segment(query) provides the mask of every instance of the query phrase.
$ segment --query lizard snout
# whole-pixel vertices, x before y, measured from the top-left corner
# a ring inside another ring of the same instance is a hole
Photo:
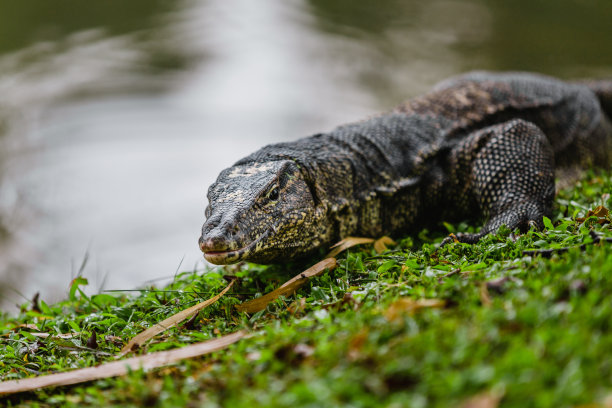
[[[206,253],[213,252],[225,252],[238,249],[234,229],[229,223],[222,223],[221,220],[212,218],[205,222],[202,228],[202,234],[199,239],[199,246],[202,252]]]
[[[204,258],[209,262],[220,265],[236,262],[240,258],[239,244],[236,238],[235,229],[230,226],[216,225],[211,225],[207,221],[202,228],[202,234],[199,240],[199,247],[204,254]]]
[[[228,245],[225,244],[221,238],[221,240],[216,237],[212,238],[208,236],[201,236],[199,239],[199,247],[203,253],[214,252],[223,252],[229,250]]]

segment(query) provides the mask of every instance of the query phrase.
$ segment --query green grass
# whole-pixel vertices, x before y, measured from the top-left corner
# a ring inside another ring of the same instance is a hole
[[[230,293],[186,325],[172,329],[147,344],[140,353],[163,350],[212,338],[246,327],[253,335],[223,351],[150,372],[137,371],[119,378],[13,396],[0,401],[6,406],[289,406],[293,407],[350,406],[444,407],[460,405],[474,395],[487,393],[501,397],[501,407],[568,407],[601,403],[612,394],[612,244],[591,245],[593,232],[612,238],[612,228],[593,217],[576,221],[599,204],[611,209],[612,172],[587,177],[572,189],[563,191],[557,198],[557,209],[545,230],[521,234],[503,231],[474,245],[453,244],[435,251],[444,234],[425,231],[413,238],[404,238],[396,248],[379,256],[368,245],[340,255],[338,268],[310,281],[292,297],[278,300],[253,316],[236,312],[233,305],[271,290],[304,268],[294,264],[269,267],[245,265],[218,270],[180,273],[169,287],[134,294],[101,294],[89,297],[79,290],[85,281],[75,280],[69,300],[55,304],[24,305],[18,317],[0,317],[0,377],[5,380],[90,366],[112,359],[126,341],[148,326],[220,291],[226,284],[223,274],[238,276],[239,280]],[[391,317],[392,303],[401,297],[441,299],[447,305],[442,308],[425,308]],[[36,324],[39,331],[53,334],[80,332],[76,339],[35,338],[23,324]],[[574,249],[548,257],[523,255],[523,250],[569,247]],[[465,223],[446,227],[452,232],[474,231]],[[86,347],[93,333],[97,341],[95,350]]]

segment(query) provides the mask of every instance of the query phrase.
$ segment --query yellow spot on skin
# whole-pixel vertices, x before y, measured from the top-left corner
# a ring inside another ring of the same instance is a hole
[[[228,202],[233,202],[237,201],[241,202],[245,199],[245,195],[243,190],[237,190],[233,192],[226,195],[227,196],[221,197],[218,201],[219,203]]]
[[[247,176],[248,177],[264,172],[271,170],[273,167],[272,163],[258,163],[251,166],[245,168],[245,167],[240,166],[232,170],[228,177],[230,178],[234,178]]]

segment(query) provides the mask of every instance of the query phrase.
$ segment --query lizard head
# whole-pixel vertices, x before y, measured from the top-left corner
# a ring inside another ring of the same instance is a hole
[[[209,204],[205,211],[206,221],[203,226],[199,244],[206,260],[215,264],[229,264],[245,260],[258,263],[270,263],[279,259],[288,259],[310,252],[317,237],[318,214],[313,193],[296,163],[290,160],[278,160],[237,165],[222,171],[214,184],[209,188],[208,195]]]

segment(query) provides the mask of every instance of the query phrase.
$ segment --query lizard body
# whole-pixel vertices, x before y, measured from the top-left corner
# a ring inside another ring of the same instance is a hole
[[[444,81],[427,94],[408,101],[389,113],[291,142],[268,145],[239,161],[221,173],[208,192],[209,203],[199,243],[206,259],[213,263],[224,264],[246,260],[259,263],[269,263],[305,255],[348,236],[372,236],[407,234],[444,220],[450,221],[485,216],[487,221],[479,233],[458,235],[461,242],[474,242],[504,225],[525,230],[530,222],[542,225],[542,217],[551,213],[555,189],[555,178],[593,166],[608,166],[612,160],[612,81],[586,81],[582,83],[568,83],[537,74],[475,72]]]

